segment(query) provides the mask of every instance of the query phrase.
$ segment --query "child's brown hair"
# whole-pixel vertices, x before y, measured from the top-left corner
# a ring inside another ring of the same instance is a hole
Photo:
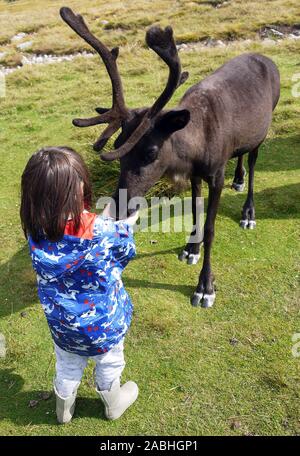
[[[38,241],[41,236],[45,236],[51,241],[57,241],[63,237],[66,224],[69,217],[73,219],[75,231],[79,229],[82,210],[90,208],[92,194],[88,170],[81,156],[71,148],[63,146],[64,147],[49,147],[43,148],[32,155],[26,166],[22,176],[21,185],[21,202],[20,215],[23,230],[26,238],[30,235],[34,241]]]

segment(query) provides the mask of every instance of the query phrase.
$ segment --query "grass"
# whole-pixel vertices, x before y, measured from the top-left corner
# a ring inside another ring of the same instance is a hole
[[[145,28],[154,24],[164,26],[171,24],[176,32],[177,43],[195,42],[209,38],[230,40],[249,37],[254,38],[259,30],[267,24],[291,25],[300,22],[300,11],[298,5],[298,0],[271,0],[263,2],[256,0],[234,0],[227,2],[223,5],[224,1],[154,0],[139,0],[132,2],[93,0],[86,2],[75,0],[69,0],[66,4],[83,14],[90,25],[93,32],[113,46],[118,45],[125,45],[137,47],[144,46]],[[31,0],[19,0],[9,3],[0,0],[0,52],[8,52],[1,62],[11,67],[19,64],[22,56],[17,47],[18,42],[11,43],[10,39],[17,33],[24,32],[31,34],[22,41],[32,41],[32,47],[26,51],[40,54],[55,54],[70,53],[90,48],[68,28],[59,17],[58,11],[63,2],[56,0],[52,1],[42,0],[38,2]]]
[[[255,191],[257,230],[252,232],[239,230],[238,222],[245,195],[233,193],[230,188],[235,163],[228,164],[226,182],[216,223],[216,238],[213,250],[213,265],[218,287],[215,307],[209,311],[191,308],[189,299],[197,282],[200,266],[191,267],[177,261],[176,256],[185,241],[185,233],[137,233],[136,238],[138,256],[124,272],[124,281],[135,306],[133,322],[127,338],[125,351],[127,362],[123,380],[134,379],[140,387],[139,401],[117,422],[105,422],[101,405],[92,386],[92,364],[88,367],[80,388],[76,414],[70,426],[56,425],[54,398],[40,400],[36,407],[28,408],[29,400],[40,399],[40,392],[50,391],[54,369],[54,357],[48,328],[37,298],[35,282],[19,222],[19,186],[21,173],[32,152],[45,144],[68,144],[81,152],[89,164],[96,196],[110,193],[118,178],[118,164],[101,163],[90,147],[99,129],[76,130],[71,124],[71,118],[92,113],[94,106],[110,104],[110,85],[104,70],[96,58],[22,69],[7,77],[7,97],[0,100],[1,187],[0,256],[0,332],[6,336],[8,349],[6,359],[0,359],[0,435],[193,435],[300,435],[299,394],[299,359],[292,356],[292,335],[300,330],[299,293],[299,143],[299,100],[291,96],[292,76],[299,72],[299,41],[284,41],[274,48],[256,42],[180,53],[183,68],[190,71],[190,81],[179,89],[170,105],[175,105],[188,86],[197,81],[234,55],[251,50],[266,53],[278,64],[282,78],[282,94],[267,141],[262,147],[256,168]],[[166,70],[154,54],[138,46],[125,46],[120,55],[120,66],[126,89],[126,99],[131,107],[150,104],[165,82]],[[17,1],[4,7],[13,13],[26,14],[20,22],[12,21],[8,35],[21,30],[22,24],[39,18],[42,28],[48,14],[50,27],[59,27],[53,14],[58,2],[44,2],[43,9],[32,2]],[[209,27],[209,13],[234,14],[229,8],[245,8],[245,15],[238,20],[254,23],[257,11],[249,18],[246,13],[251,4],[263,8],[262,2],[236,2],[219,9],[196,2],[176,2],[189,8],[206,8]],[[288,14],[287,1],[276,2],[275,18],[283,11]],[[81,10],[97,15],[96,2],[91,2]],[[174,2],[161,2],[161,8],[172,8]],[[124,21],[125,11],[121,10],[115,20]],[[154,191],[160,193],[163,187],[159,185]],[[117,2],[112,2],[110,8],[117,8]]]

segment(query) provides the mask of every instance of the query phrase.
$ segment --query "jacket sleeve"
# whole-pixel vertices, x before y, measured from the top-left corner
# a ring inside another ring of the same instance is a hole
[[[116,229],[116,242],[113,247],[112,252],[115,259],[121,265],[123,269],[136,254],[136,250],[133,234],[133,225],[130,224],[125,220],[122,221],[114,222]]]
[[[134,223],[129,219],[117,221],[109,217],[101,215],[103,216],[98,216],[95,224],[96,232],[96,239],[99,238],[99,242],[104,243],[109,249],[113,260],[119,263],[120,267],[124,268],[128,263],[130,259],[134,257],[136,252],[133,234],[133,227]]]

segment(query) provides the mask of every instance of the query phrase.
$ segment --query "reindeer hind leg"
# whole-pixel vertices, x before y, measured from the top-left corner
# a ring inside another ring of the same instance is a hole
[[[245,186],[245,182],[246,170],[244,166],[243,165],[243,155],[242,155],[238,157],[237,165],[235,171],[234,178],[232,183],[231,188],[238,192],[242,192],[244,190]]]
[[[195,177],[191,178],[192,196],[192,202],[193,224],[193,229],[191,233],[189,242],[186,245],[182,251],[178,256],[179,261],[187,261],[187,264],[192,265],[197,264],[200,258],[200,250],[202,243],[202,239],[199,239],[199,215],[197,211],[197,197],[201,197],[201,193],[202,179]]]
[[[215,221],[219,202],[224,182],[224,169],[222,169],[209,181],[209,191],[207,213],[204,228],[204,252],[203,265],[199,277],[199,281],[196,290],[191,298],[191,303],[195,308],[200,306],[206,308],[212,307],[214,303],[216,295],[215,291],[214,278],[211,268],[211,249],[214,237],[215,227]]]
[[[253,150],[253,151],[249,152],[248,158],[249,172],[249,177],[248,192],[246,200],[242,210],[242,218],[240,222],[240,227],[244,229],[248,228],[249,229],[254,229],[256,225],[255,216],[254,200],[253,196],[254,184],[254,169],[258,154],[258,147]]]

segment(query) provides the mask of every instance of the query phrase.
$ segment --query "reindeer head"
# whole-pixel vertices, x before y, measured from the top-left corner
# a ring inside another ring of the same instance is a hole
[[[128,200],[135,196],[143,196],[165,172],[170,160],[170,154],[167,148],[163,146],[168,138],[176,131],[185,127],[191,118],[188,110],[163,110],[177,88],[188,79],[188,72],[181,73],[181,67],[171,27],[166,27],[164,31],[158,27],[151,27],[146,34],[146,44],[162,58],[169,68],[169,77],[165,88],[155,102],[150,108],[128,109],[125,105],[121,79],[117,67],[118,48],[113,48],[111,51],[90,32],[82,17],[75,14],[71,9],[64,7],[60,10],[61,18],[80,36],[94,48],[104,62],[112,83],[112,108],[95,108],[99,115],[95,117],[86,119],[73,119],[73,125],[83,127],[107,123],[108,125],[94,145],[94,150],[98,152],[102,149],[112,135],[121,128],[121,132],[115,141],[113,151],[103,153],[99,156],[106,161],[120,160],[120,176],[117,190],[115,196],[116,198],[119,189],[127,189]]]

